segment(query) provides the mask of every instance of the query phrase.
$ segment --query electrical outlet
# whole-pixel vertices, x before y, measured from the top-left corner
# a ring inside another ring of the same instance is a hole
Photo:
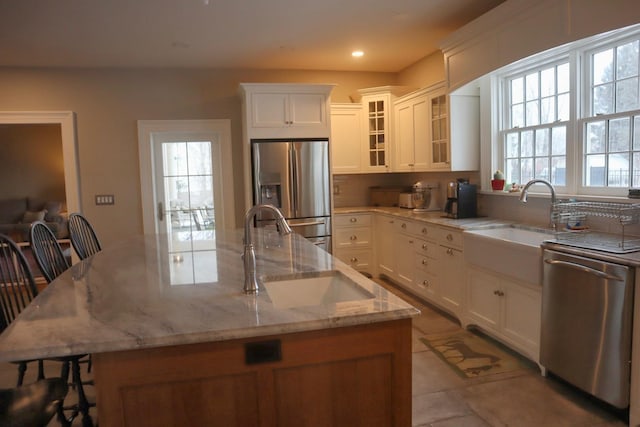
[[[95,195],[95,204],[98,205],[114,205],[115,203],[114,195]]]

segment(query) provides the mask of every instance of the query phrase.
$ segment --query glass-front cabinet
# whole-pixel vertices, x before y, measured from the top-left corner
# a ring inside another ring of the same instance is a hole
[[[393,106],[396,98],[409,92],[411,88],[400,86],[384,86],[364,89],[358,91],[362,97],[361,102],[363,107],[366,133],[366,144],[362,153],[365,160],[362,166],[364,172],[384,172],[392,170],[392,161],[391,157],[393,143],[392,139],[394,135],[391,128],[393,121]]]
[[[366,103],[368,114],[368,164],[370,167],[387,166],[386,151],[386,137],[388,128],[386,124],[388,115],[387,110],[389,103],[382,99],[374,99]]]
[[[379,92],[363,95],[362,102],[364,113],[366,137],[366,143],[363,154],[364,162],[362,166],[365,171],[374,172],[381,172],[389,170],[390,166],[389,152],[388,148],[390,144],[390,136],[389,128],[391,109],[391,98],[390,93]]]
[[[447,96],[443,89],[430,98],[431,146],[431,160],[430,165],[432,169],[446,169],[450,168],[449,132],[449,112]]]

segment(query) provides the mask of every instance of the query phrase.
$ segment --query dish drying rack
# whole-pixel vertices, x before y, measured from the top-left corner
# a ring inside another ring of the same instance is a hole
[[[626,226],[640,224],[640,204],[617,203],[609,202],[577,201],[560,200],[554,203],[551,208],[551,219],[556,225],[556,238],[557,242],[582,240],[585,244],[587,239],[593,244],[616,246],[623,251],[640,250],[640,236],[629,234]],[[615,222],[620,226],[619,233],[603,233],[590,231],[587,222],[588,217],[598,218]],[[593,236],[584,236],[589,233]]]

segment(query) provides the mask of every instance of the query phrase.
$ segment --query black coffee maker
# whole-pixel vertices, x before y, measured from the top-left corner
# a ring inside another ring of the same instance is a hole
[[[463,218],[472,218],[477,216],[477,190],[475,184],[470,184],[467,179],[460,178],[455,181],[449,182],[447,190],[447,200],[444,208],[447,217],[460,219]]]

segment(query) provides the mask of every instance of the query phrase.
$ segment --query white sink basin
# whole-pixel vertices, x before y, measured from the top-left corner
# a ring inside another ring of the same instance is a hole
[[[480,230],[468,230],[463,233],[464,255],[467,262],[492,271],[507,275],[532,284],[541,284],[541,251],[540,246],[543,241],[553,237],[550,231],[539,231],[509,227]]]
[[[285,276],[268,277],[263,280],[263,284],[274,306],[281,309],[309,306],[329,305],[347,301],[354,301],[371,299],[376,297],[343,274],[338,271],[327,271],[315,273],[304,273]]]

